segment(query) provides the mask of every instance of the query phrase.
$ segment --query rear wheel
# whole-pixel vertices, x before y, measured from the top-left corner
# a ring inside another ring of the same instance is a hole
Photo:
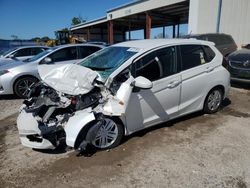
[[[113,148],[119,145],[122,139],[123,135],[123,126],[120,124],[109,118],[105,118],[102,120],[102,124],[97,132],[96,136],[95,137],[92,141],[91,143],[95,148],[100,149],[108,149]],[[93,128],[94,130],[96,127],[94,126],[98,126],[97,124],[90,127],[91,128],[87,131],[91,132]]]
[[[204,112],[209,114],[214,113],[218,111],[222,102],[223,97],[222,90],[220,88],[216,88],[209,92],[209,93],[206,98],[204,106]]]
[[[38,79],[33,77],[23,77],[19,79],[15,82],[14,87],[14,93],[21,98],[27,98],[30,91],[30,89],[34,84],[38,82]]]

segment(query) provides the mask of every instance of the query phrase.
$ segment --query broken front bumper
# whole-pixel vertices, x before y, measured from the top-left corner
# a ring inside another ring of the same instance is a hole
[[[38,126],[38,122],[35,118],[32,113],[30,113],[26,112],[23,108],[20,113],[17,119],[17,126],[19,131],[19,135],[22,145],[26,146],[27,147],[38,149],[54,149],[55,147],[50,141],[46,139],[41,136],[41,131]]]

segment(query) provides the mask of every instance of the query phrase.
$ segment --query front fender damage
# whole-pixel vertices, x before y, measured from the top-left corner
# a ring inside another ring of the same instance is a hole
[[[94,84],[93,88],[89,87],[90,91],[86,92],[87,87],[84,88],[84,93],[74,93],[59,91],[55,87],[48,79],[51,75],[52,78],[54,74],[47,74],[47,80],[37,85],[31,90],[30,99],[26,100],[20,112],[17,122],[21,141],[24,146],[41,149],[50,149],[58,147],[63,140],[67,146],[78,149],[82,151],[86,149],[87,145],[91,143],[102,125],[102,117],[117,117],[124,118],[126,110],[133,87],[131,85],[134,79],[129,73],[122,82],[117,82],[115,86],[111,89],[99,84]],[[85,136],[77,146],[76,145],[77,140],[81,135],[83,130],[86,130]],[[88,125],[93,125],[94,124],[96,129],[92,129],[91,132],[84,128]],[[96,74],[92,73],[87,70],[86,71],[93,75],[93,80]],[[80,91],[76,87],[74,91]],[[87,82],[89,86],[91,81]],[[51,81],[55,81],[54,77]]]

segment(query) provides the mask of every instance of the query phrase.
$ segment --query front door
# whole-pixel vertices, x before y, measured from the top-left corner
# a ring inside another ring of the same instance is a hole
[[[147,78],[153,82],[153,86],[151,89],[145,90],[134,88],[126,111],[126,119],[127,123],[128,133],[163,122],[174,117],[178,115],[178,107],[180,98],[180,94],[181,76],[177,72],[176,49],[175,47],[167,47],[151,52],[133,63],[132,73],[135,77],[142,76]]]

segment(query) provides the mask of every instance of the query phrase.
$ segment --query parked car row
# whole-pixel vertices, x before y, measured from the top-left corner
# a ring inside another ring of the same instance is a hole
[[[31,88],[29,99],[25,100],[17,120],[17,124],[21,142],[24,146],[41,149],[53,149],[59,146],[62,141],[66,141],[67,146],[83,151],[89,146],[99,149],[113,148],[119,144],[124,136],[155,125],[196,111],[203,110],[207,113],[214,113],[218,110],[223,99],[227,96],[230,84],[230,76],[228,71],[222,66],[223,56],[212,43],[193,39],[177,39],[173,40],[166,39],[142,40],[119,43],[96,52],[80,61],[74,64],[57,64],[51,65],[50,61],[57,55],[38,57],[40,63],[38,69],[42,82],[35,85]]]
[[[66,45],[58,46],[44,50],[47,48],[34,47],[34,49],[41,49],[42,52],[30,58],[23,60],[24,61],[18,60],[9,60],[8,62],[4,62],[0,63],[0,94],[2,95],[11,94],[15,94],[21,98],[25,98],[29,95],[30,87],[40,80],[40,77],[38,73],[38,65],[45,64],[63,64],[74,63],[101,49],[105,47],[101,45],[87,44],[76,44],[74,45]],[[22,48],[19,50],[25,49],[27,50],[32,48]],[[17,53],[13,52],[11,54],[15,55]]]
[[[21,46],[23,47],[19,47],[8,49],[10,50],[5,51],[0,54],[0,65],[4,63],[8,63],[9,61],[13,61],[13,59],[18,60],[24,60],[31,57],[36,55],[50,48],[43,46]]]

